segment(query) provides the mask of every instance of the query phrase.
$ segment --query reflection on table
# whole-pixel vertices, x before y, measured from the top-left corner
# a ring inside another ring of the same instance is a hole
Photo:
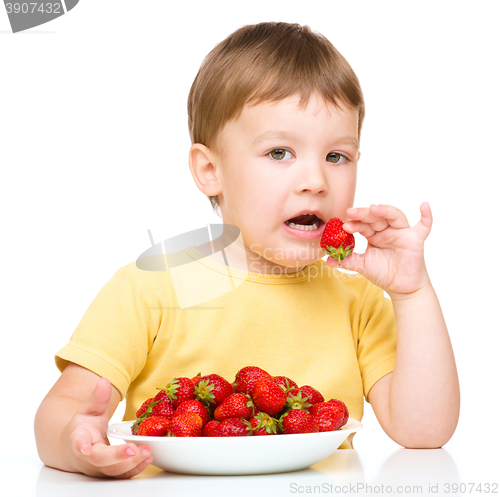
[[[148,494],[183,495],[235,495],[240,496],[271,495],[275,496],[300,494],[361,495],[399,493],[403,494],[436,495],[437,484],[441,495],[445,484],[460,483],[459,473],[452,457],[445,449],[425,450],[399,449],[382,461],[376,455],[362,454],[355,450],[341,450],[308,469],[288,473],[246,476],[199,476],[168,473],[152,466],[132,480],[112,480],[92,478],[76,474],[66,473],[45,467],[39,470],[36,486],[36,497],[78,496],[109,497],[110,492],[116,492],[122,497]],[[374,474],[374,467],[376,471],[374,478],[365,475]]]

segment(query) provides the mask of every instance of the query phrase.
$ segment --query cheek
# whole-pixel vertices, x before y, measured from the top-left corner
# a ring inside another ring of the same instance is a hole
[[[226,159],[221,166],[222,174],[227,185],[234,188],[238,188],[245,184],[252,176],[252,170],[251,165],[248,160],[244,158],[244,154],[233,154],[235,153],[227,155]]]
[[[337,194],[338,198],[342,200],[343,203],[352,204],[355,195],[357,174],[356,167],[350,167],[344,170],[340,171],[336,178],[334,184],[341,185],[341,188],[334,188]]]
[[[270,169],[262,166],[259,161],[248,160],[235,157],[229,163],[224,175],[226,184],[229,190],[232,190],[231,195],[237,201],[245,201],[245,199],[249,199],[253,201],[258,205],[277,195],[279,182],[278,175],[274,174]]]

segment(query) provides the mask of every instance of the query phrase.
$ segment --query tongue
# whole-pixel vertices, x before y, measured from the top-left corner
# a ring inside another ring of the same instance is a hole
[[[307,225],[311,225],[315,222],[316,216],[311,214],[312,215],[301,215],[296,217],[289,220],[289,222],[293,222],[295,224]]]

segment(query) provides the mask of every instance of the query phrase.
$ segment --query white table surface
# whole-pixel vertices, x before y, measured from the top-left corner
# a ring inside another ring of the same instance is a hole
[[[31,410],[20,411],[18,427],[24,426],[25,430],[18,431],[4,427],[1,437],[0,466],[0,497],[130,497],[169,496],[196,497],[229,496],[274,497],[300,495],[380,496],[385,495],[437,495],[447,497],[476,495],[483,497],[500,496],[500,459],[498,452],[500,433],[495,427],[495,422],[479,414],[477,397],[468,396],[466,388],[464,403],[458,427],[451,440],[442,449],[426,450],[409,450],[401,448],[383,432],[369,404],[365,405],[363,428],[354,438],[354,450],[339,450],[326,459],[304,470],[281,474],[246,476],[193,476],[168,473],[151,466],[144,472],[130,480],[97,479],[78,474],[67,473],[44,466],[38,457],[33,432],[33,418],[38,402],[34,401]],[[483,409],[494,417],[499,408],[496,396],[484,397]],[[125,410],[122,402],[109,423],[120,422]],[[496,492],[484,492],[486,483],[497,485]],[[481,482],[483,492],[477,491]],[[111,443],[121,443],[115,439],[111,439]],[[473,391],[478,392],[477,384]]]
[[[248,476],[196,476],[167,473],[151,466],[145,472],[130,480],[99,479],[52,469],[44,466],[34,452],[18,457],[0,457],[0,493],[1,497],[28,496],[47,497],[72,496],[97,497],[115,495],[120,497],[154,495],[210,496],[215,495],[251,496],[312,495],[469,495],[496,495],[500,494],[498,468],[499,459],[493,447],[489,453],[479,449],[474,450],[457,447],[429,450],[410,450],[399,448],[365,448],[355,450],[340,450],[321,462],[305,470],[280,474]],[[485,483],[496,484],[496,489],[492,485],[489,492],[485,491]],[[483,492],[477,491],[480,482]]]

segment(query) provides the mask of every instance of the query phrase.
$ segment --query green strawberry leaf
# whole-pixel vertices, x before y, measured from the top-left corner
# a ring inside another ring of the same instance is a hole
[[[208,380],[202,380],[198,382],[195,388],[195,398],[203,403],[207,406],[211,406],[210,405],[215,403],[215,396],[212,392],[214,385],[210,383],[210,385]]]

